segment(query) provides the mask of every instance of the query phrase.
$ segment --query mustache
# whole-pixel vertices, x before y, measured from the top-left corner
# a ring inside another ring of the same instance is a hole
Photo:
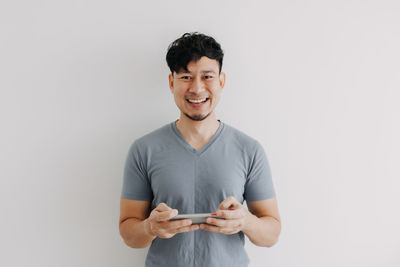
[[[197,95],[192,94],[188,95],[185,95],[186,100],[188,98],[198,98],[200,99],[205,98],[209,98],[209,95]]]

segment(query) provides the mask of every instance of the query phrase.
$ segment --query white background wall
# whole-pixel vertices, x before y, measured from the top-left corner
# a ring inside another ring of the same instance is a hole
[[[396,0],[276,1],[100,1],[96,0],[64,1],[2,1],[0,5],[0,177],[0,237],[0,266],[143,266],[147,249],[130,249],[123,244],[118,231],[119,201],[124,160],[129,146],[134,139],[177,118],[179,114],[167,85],[168,69],[165,60],[167,45],[185,32],[196,30],[214,36],[221,44],[226,54],[223,69],[227,74],[227,83],[217,111],[218,118],[256,138],[262,143],[269,157],[278,197],[283,226],[280,242],[272,248],[259,248],[248,242],[246,246],[251,259],[251,266],[300,267],[400,266],[400,188],[400,104],[400,2]]]

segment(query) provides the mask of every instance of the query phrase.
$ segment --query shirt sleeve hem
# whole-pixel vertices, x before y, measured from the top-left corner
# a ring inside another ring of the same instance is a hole
[[[253,195],[250,197],[246,198],[246,202],[258,201],[270,199],[276,197],[276,194],[274,193],[270,194],[265,194]]]
[[[122,193],[121,196],[121,198],[124,198],[134,200],[151,201],[152,201],[152,198],[148,196],[135,194],[129,193]]]

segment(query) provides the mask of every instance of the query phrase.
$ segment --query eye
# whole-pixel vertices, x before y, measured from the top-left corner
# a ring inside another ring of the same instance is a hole
[[[210,75],[207,75],[203,77],[206,79],[212,79],[214,77]]]
[[[182,76],[181,79],[183,79],[187,80],[191,78],[190,76]]]

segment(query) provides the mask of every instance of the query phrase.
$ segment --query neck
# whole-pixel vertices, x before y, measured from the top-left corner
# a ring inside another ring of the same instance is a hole
[[[180,119],[176,123],[177,128],[185,139],[190,143],[201,143],[210,139],[215,134],[219,127],[220,123],[216,118],[215,114],[213,112],[205,119],[201,121],[195,121],[190,119],[183,114],[181,114]]]

